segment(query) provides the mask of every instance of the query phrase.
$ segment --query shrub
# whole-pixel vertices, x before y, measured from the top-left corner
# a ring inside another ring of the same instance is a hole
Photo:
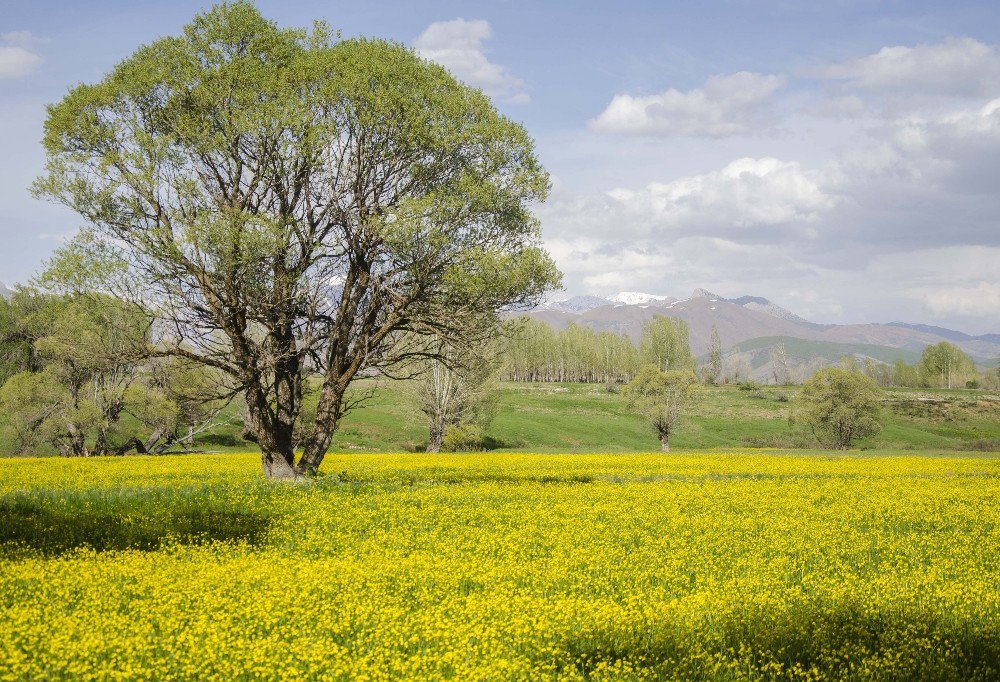
[[[474,424],[458,424],[447,429],[442,442],[442,450],[450,452],[475,451],[486,450],[485,437],[482,428]]]

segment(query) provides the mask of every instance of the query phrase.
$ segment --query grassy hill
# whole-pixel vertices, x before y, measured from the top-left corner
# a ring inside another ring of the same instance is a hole
[[[629,411],[621,394],[609,393],[603,385],[506,383],[501,386],[497,415],[487,430],[491,449],[543,452],[609,452],[650,451],[659,445],[647,423]],[[862,446],[879,449],[984,449],[1000,451],[1000,397],[984,391],[896,389],[886,392],[886,426],[882,433]],[[816,447],[810,435],[789,424],[788,415],[798,387],[767,387],[759,391],[743,391],[731,386],[707,387],[680,432],[671,440],[675,447],[700,449],[734,447]],[[425,446],[427,435],[422,416],[390,385],[375,389],[369,405],[346,416],[330,450],[339,452],[418,451]]]

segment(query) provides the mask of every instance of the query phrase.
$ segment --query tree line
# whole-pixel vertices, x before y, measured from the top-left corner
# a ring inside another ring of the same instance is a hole
[[[946,341],[925,347],[919,360],[914,365],[898,359],[891,364],[881,363],[868,358],[861,363],[848,359],[844,361],[844,367],[862,372],[883,387],[936,388],[1000,388],[1000,362],[993,368],[980,372],[972,358],[957,346]]]
[[[572,382],[617,384],[630,382],[643,366],[651,365],[661,370],[694,370],[695,362],[690,350],[688,326],[683,320],[664,316],[655,316],[644,324],[638,344],[634,343],[629,336],[609,331],[596,331],[588,327],[572,324],[559,331],[543,321],[527,317],[521,318],[514,323],[503,344],[500,361],[502,378],[511,381],[536,382]]]
[[[516,320],[506,334],[499,361],[502,380],[524,382],[557,382],[622,384],[630,382],[645,365],[654,365],[662,371],[696,369],[696,362],[690,350],[688,325],[681,319],[658,315],[645,322],[637,344],[626,334],[571,324],[560,330],[543,321],[524,316]],[[900,359],[891,364],[867,357],[860,360],[852,356],[841,357],[840,366],[844,369],[864,374],[883,387],[944,388],[1000,388],[1000,366],[980,372],[972,358],[956,345],[944,341],[925,348],[918,363],[909,364]],[[725,353],[717,330],[713,325],[709,351],[697,366],[697,373],[704,384],[740,383],[750,381],[752,369],[749,359],[737,352]],[[826,364],[821,359],[797,360],[791,357],[784,343],[778,343],[767,352],[770,371],[767,381],[782,385],[800,384]]]

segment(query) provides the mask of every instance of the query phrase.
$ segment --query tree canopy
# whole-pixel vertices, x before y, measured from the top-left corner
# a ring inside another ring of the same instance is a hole
[[[795,407],[795,417],[810,429],[821,443],[840,448],[847,448],[856,441],[880,433],[882,426],[882,417],[880,403],[881,394],[875,381],[860,372],[831,367],[820,370],[804,383]]]
[[[625,389],[625,396],[630,406],[648,419],[659,438],[663,452],[669,452],[669,438],[675,432],[683,414],[697,394],[699,388],[697,376],[690,369],[661,371],[656,365],[650,364],[643,367]]]
[[[974,361],[958,347],[945,341],[924,348],[918,368],[922,381],[928,386],[945,388],[964,387],[966,381],[977,378],[978,373]]]
[[[245,397],[249,426],[261,446],[265,472],[276,479],[315,473],[348,403],[344,392],[359,374],[402,371],[408,361],[435,355],[430,339],[467,344],[494,329],[499,312],[531,304],[560,281],[558,271],[542,247],[531,205],[546,198],[549,182],[524,128],[499,114],[486,96],[397,43],[365,38],[342,40],[320,22],[311,30],[279,28],[245,1],[219,5],[195,17],[182,33],[141,47],[98,83],[77,86],[59,103],[49,107],[44,140],[48,164],[34,191],[69,207],[85,218],[89,227],[51,262],[49,282],[77,289],[108,291],[152,313],[158,322],[149,352],[182,358],[223,372],[232,391]],[[319,375],[317,412],[302,423],[303,382],[308,373]],[[295,433],[304,433],[302,457],[294,460]]]

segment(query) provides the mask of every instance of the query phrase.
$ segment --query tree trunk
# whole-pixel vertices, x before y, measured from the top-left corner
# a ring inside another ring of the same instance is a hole
[[[265,475],[269,480],[280,481],[296,480],[300,477],[294,464],[294,455],[288,456],[281,453],[262,451],[262,464]]]
[[[666,453],[670,453],[669,440],[669,436],[663,433],[660,437],[661,446],[662,448],[662,452]]]
[[[98,427],[98,431],[94,446],[92,450],[92,454],[100,456],[107,455],[109,450],[107,440],[107,434],[106,429],[103,425]]]
[[[316,417],[311,434],[305,442],[303,448],[303,454],[295,469],[299,476],[316,476],[338,425],[346,382],[336,381],[329,379],[325,383],[320,393]]]
[[[444,429],[436,425],[432,425],[429,432],[429,440],[426,448],[426,452],[431,453],[440,453],[443,442]]]
[[[77,428],[73,423],[67,424],[67,430],[69,434],[69,439],[70,443],[69,448],[70,456],[79,457],[85,457],[91,455],[86,446],[84,433]]]
[[[265,476],[270,480],[279,481],[295,480],[300,477],[295,467],[294,450],[291,433],[286,433],[285,425],[275,423],[267,411],[266,404],[259,393],[250,390],[247,396],[248,407],[247,416],[247,427],[255,435],[261,450],[262,466]]]

